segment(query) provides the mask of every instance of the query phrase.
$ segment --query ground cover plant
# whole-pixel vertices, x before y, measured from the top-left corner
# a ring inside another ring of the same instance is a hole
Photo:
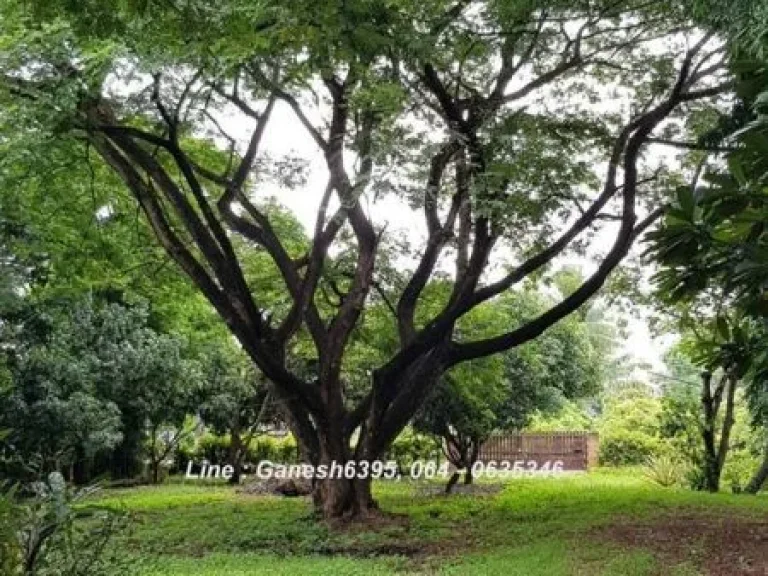
[[[201,486],[189,483],[106,492],[97,499],[100,505],[123,506],[138,516],[137,530],[120,540],[120,546],[141,558],[152,558],[146,576],[201,575],[205,576],[279,574],[507,574],[525,576],[695,574],[732,576],[763,573],[768,561],[768,497],[746,498],[728,494],[713,495],[674,488],[662,488],[644,479],[639,472],[625,470],[508,481],[500,492],[445,496],[425,490],[424,482],[380,482],[373,489],[387,515],[365,524],[316,523],[312,518],[309,499],[241,495],[228,486]]]

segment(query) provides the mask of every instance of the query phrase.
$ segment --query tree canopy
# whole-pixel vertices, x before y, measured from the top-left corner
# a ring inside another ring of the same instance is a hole
[[[704,110],[730,89],[721,43],[667,3],[523,1],[352,1],[294,2],[226,0],[215,5],[205,2],[10,0],[1,7],[0,80],[8,174],[32,166],[38,174],[52,173],[71,162],[118,178],[136,201],[159,244],[204,295],[272,386],[306,458],[312,462],[375,460],[384,451],[448,370],[526,344],[584,304],[600,289],[636,240],[662,213],[665,193],[677,178],[649,159],[646,150],[679,135],[683,141]],[[472,337],[468,317],[569,251],[585,251],[604,223],[608,235],[596,270],[561,300],[493,333]],[[291,113],[324,168],[323,182],[312,182],[318,201],[315,223],[305,238],[289,233],[259,195],[267,184],[286,190],[296,185],[296,165],[265,150],[279,110]],[[366,322],[366,306],[378,299],[391,312],[398,337],[393,352],[367,368],[367,387],[351,394],[347,349]],[[388,265],[384,252],[398,234],[376,215],[386,199],[421,214],[423,240]],[[316,500],[327,516],[371,510],[370,481],[319,483]],[[444,278],[450,289],[433,313],[423,319],[424,292],[435,278]],[[284,287],[278,303],[259,279],[274,273]],[[248,274],[253,253],[265,256],[258,276]],[[234,130],[249,132],[240,144]]]

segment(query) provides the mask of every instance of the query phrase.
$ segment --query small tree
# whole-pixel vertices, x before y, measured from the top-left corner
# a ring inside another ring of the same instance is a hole
[[[756,494],[763,488],[768,480],[768,347],[766,347],[767,339],[765,332],[756,338],[759,349],[755,350],[753,363],[748,376],[746,391],[746,396],[750,412],[752,416],[752,426],[761,431],[764,444],[762,462],[745,488],[745,493]]]
[[[145,449],[149,464],[149,478],[154,483],[159,483],[161,466],[176,449],[182,440],[194,432],[195,424],[188,422],[188,415],[194,412],[196,403],[195,392],[199,385],[200,372],[196,363],[184,358],[182,343],[177,339],[145,329],[134,352],[138,352],[137,364],[130,380],[138,400],[145,425]]]
[[[14,334],[4,352],[8,363],[10,383],[0,389],[0,428],[12,430],[0,443],[13,455],[14,466],[5,470],[7,475],[21,480],[55,471],[67,475],[72,481],[85,482],[89,473],[87,464],[96,455],[107,454],[122,441],[121,416],[118,406],[110,399],[100,394],[101,367],[91,355],[83,354],[76,344],[81,342],[82,335],[79,331],[78,314],[90,305],[86,301],[65,314],[57,306],[23,307],[24,322],[16,324],[13,318],[5,317],[6,321],[13,322]]]
[[[691,333],[686,348],[692,361],[703,369],[701,376],[701,403],[700,430],[703,446],[702,479],[703,488],[713,493],[719,490],[721,476],[730,448],[731,432],[735,423],[736,395],[738,388],[751,369],[756,339],[749,321],[728,320],[722,311],[717,319],[699,327]]]
[[[265,428],[279,420],[275,405],[263,377],[243,356],[239,351],[220,348],[215,348],[207,353],[203,377],[203,400],[199,408],[199,413],[205,424],[219,434],[227,434],[229,438],[229,464],[234,468],[230,482],[236,484],[240,482],[245,457],[249,447],[258,434],[264,432]]]
[[[596,353],[585,316],[576,315],[559,324],[535,341],[498,356],[460,365],[449,372],[428,398],[414,421],[415,428],[441,437],[445,457],[457,470],[449,480],[445,491],[450,492],[459,480],[459,470],[465,470],[465,484],[473,482],[472,467],[477,460],[481,446],[494,430],[521,430],[535,411],[546,413],[557,409],[566,400],[592,394],[601,389],[604,370],[611,359]],[[474,312],[471,327],[479,333],[494,330],[496,325],[518,322],[546,307],[548,299],[532,288],[502,297],[491,313]]]
[[[758,198],[754,206],[744,197],[735,176],[713,176],[709,185],[698,187],[698,175],[692,185],[679,187],[677,199],[660,229],[650,234],[651,246],[649,251],[662,267],[655,277],[658,299],[671,307],[664,312],[685,335],[683,351],[701,370],[700,430],[703,443],[702,487],[713,492],[719,491],[720,478],[728,453],[730,436],[734,421],[736,391],[741,382],[754,389],[762,386],[753,376],[762,361],[760,354],[764,320],[759,312],[763,292],[755,293],[755,264],[740,260],[746,254],[760,254],[744,246],[762,235],[763,222],[753,223],[754,214],[742,216],[747,220],[740,225],[733,212],[765,210],[764,200]],[[740,172],[738,155],[730,165]]]
[[[448,374],[435,389],[414,421],[414,426],[418,430],[438,436],[442,441],[442,447],[445,457],[456,469],[447,483],[446,493],[450,493],[460,477],[460,471],[464,470],[464,484],[471,484],[473,480],[472,467],[477,460],[481,445],[495,428],[499,419],[496,411],[502,406],[505,382],[501,374],[495,374],[495,378],[484,378],[483,376],[494,376],[491,371],[485,370],[475,379],[467,379],[455,374]]]

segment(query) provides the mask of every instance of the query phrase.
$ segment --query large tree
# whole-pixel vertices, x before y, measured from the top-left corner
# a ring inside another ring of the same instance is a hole
[[[161,245],[207,297],[272,387],[306,459],[315,464],[373,461],[385,451],[445,372],[459,364],[509,350],[531,340],[582,305],[601,288],[636,239],[658,216],[666,174],[644,158],[650,144],[667,142],[671,125],[685,133],[684,116],[727,90],[721,47],[664,3],[455,0],[372,2],[365,0],[295,2],[226,0],[212,6],[208,1],[4,1],[0,65],[8,133],[20,136],[12,151],[44,150],[49,136],[78,138],[121,178],[141,208]],[[326,177],[311,237],[304,247],[280,235],[276,220],[258,199],[259,185],[289,173],[291,164],[266,155],[262,144],[279,109],[293,114],[324,165]],[[462,328],[470,311],[491,301],[569,250],[583,249],[601,223],[611,224],[599,243],[604,252],[595,271],[568,295],[545,311],[490,336],[473,341]],[[366,392],[347,396],[345,351],[364,322],[366,305],[373,297],[385,301],[397,328],[398,346],[382,363],[368,367]],[[423,214],[425,238],[414,250],[400,254],[405,277],[388,283],[379,253],[394,231],[375,216],[383,202],[397,201]],[[318,481],[314,499],[325,516],[363,513],[374,507],[368,479]],[[243,271],[244,257],[254,251],[269,256],[262,275],[278,275],[285,287],[289,305],[275,308]],[[450,293],[433,317],[417,322],[421,291],[438,274],[451,279]],[[339,258],[345,268],[328,278],[329,255]],[[312,350],[309,362],[294,362],[298,348],[306,360],[306,341]],[[250,131],[243,146],[229,131]],[[491,275],[490,262],[507,264]]]

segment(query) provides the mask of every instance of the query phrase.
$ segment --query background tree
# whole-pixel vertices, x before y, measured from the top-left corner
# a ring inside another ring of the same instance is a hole
[[[436,386],[413,422],[417,430],[439,437],[445,457],[456,469],[451,476],[446,486],[446,493],[450,493],[460,477],[460,471],[464,470],[464,484],[471,484],[473,480],[472,466],[477,460],[482,443],[486,440],[498,425],[499,418],[498,413],[502,405],[508,384],[497,366],[496,372],[491,368],[473,370],[472,364],[467,364],[465,370],[447,374],[441,383]]]
[[[765,230],[766,202],[761,182],[766,173],[765,153],[768,133],[762,119],[763,94],[768,84],[764,65],[745,52],[737,39],[733,44],[730,64],[736,76],[737,101],[730,113],[721,115],[717,129],[703,133],[694,149],[699,157],[692,183],[678,188],[677,199],[669,209],[659,230],[648,236],[651,241],[649,252],[661,267],[655,278],[658,299],[676,311],[679,325],[693,343],[689,348],[689,356],[704,369],[702,394],[705,484],[708,489],[716,491],[727,450],[737,384],[743,380],[755,411],[755,422],[762,426],[759,406],[766,387],[762,372],[761,334],[765,331],[765,296],[762,287],[766,281]],[[718,448],[715,436],[718,410],[725,398],[725,413]]]
[[[82,480],[87,474],[86,461],[100,454],[108,453],[122,441],[120,412],[115,403],[100,396],[98,374],[90,358],[77,356],[71,345],[78,338],[76,324],[71,318],[54,319],[49,316],[50,310],[35,313],[27,309],[25,313],[30,316],[13,342],[14,346],[4,351],[10,374],[10,385],[2,390],[3,402],[0,411],[0,427],[12,431],[1,441],[15,457],[11,461],[12,467],[4,470],[6,477],[28,480],[37,475],[55,471],[63,473],[73,480]]]
[[[686,354],[684,342],[678,342],[666,352],[664,360],[668,375],[657,382],[661,395],[662,410],[660,435],[670,443],[675,454],[685,462],[691,464],[696,471],[689,484],[700,489],[702,485],[700,472],[703,468],[701,432],[701,393],[702,389],[701,368],[693,364]]]
[[[704,460],[703,464],[704,488],[712,492],[719,491],[720,479],[730,447],[730,437],[735,420],[736,398],[737,387],[750,369],[752,350],[751,342],[752,336],[746,323],[734,325],[726,320],[724,316],[718,316],[714,339],[711,327],[707,337],[699,330],[693,343],[692,357],[696,363],[703,366],[701,405],[702,409],[701,430],[704,447]],[[722,422],[717,422],[723,407]],[[718,423],[720,428],[718,435]]]
[[[147,377],[140,392],[146,419],[146,438],[144,446],[149,466],[149,479],[156,484],[161,480],[161,469],[168,461],[181,443],[195,432],[197,426],[194,421],[188,421],[189,415],[194,411],[196,398],[194,391],[200,385],[194,381],[199,377],[198,370],[193,369],[181,359],[179,347],[166,345],[176,342],[160,342],[157,351],[171,356],[163,359],[164,364],[169,370],[163,378],[158,375]]]
[[[600,460],[602,464],[615,466],[630,465],[641,465],[651,456],[658,452],[661,439],[660,430],[661,402],[646,391],[636,390],[627,390],[606,399],[598,421],[597,430],[600,435]]]
[[[39,462],[37,473],[59,471],[82,483],[91,477],[90,464],[107,459],[115,476],[137,472],[146,434],[156,440],[162,425],[172,424],[177,428],[189,409],[187,402],[195,385],[189,360],[182,357],[183,344],[177,339],[157,333],[147,327],[148,311],[142,306],[99,305],[88,299],[38,309],[37,313],[26,317],[12,348],[5,350],[11,369],[11,386],[3,391],[4,401],[0,410],[0,428],[13,430],[3,441],[27,462]],[[161,461],[157,440],[156,451],[149,453],[153,464]]]
[[[457,470],[449,480],[446,491],[450,491],[459,479],[458,470],[465,470],[465,485],[472,482],[472,466],[477,460],[481,446],[494,430],[519,430],[525,427],[534,411],[552,413],[567,401],[595,394],[603,387],[602,378],[610,359],[594,348],[595,341],[585,314],[569,317],[534,341],[499,355],[482,360],[464,363],[451,370],[432,392],[414,420],[416,429],[441,437],[446,458]],[[523,290],[506,294],[490,309],[478,309],[468,316],[469,324],[476,333],[474,337],[481,337],[484,331],[493,333],[501,326],[517,323],[546,309],[551,299],[531,286]]]
[[[227,463],[233,467],[231,483],[235,484],[240,482],[244,460],[251,442],[268,427],[279,422],[279,417],[263,377],[257,373],[252,364],[247,361],[239,350],[233,350],[228,347],[218,347],[209,351],[205,358],[203,400],[199,407],[199,413],[205,424],[218,434],[226,434],[229,438],[229,458]]]

